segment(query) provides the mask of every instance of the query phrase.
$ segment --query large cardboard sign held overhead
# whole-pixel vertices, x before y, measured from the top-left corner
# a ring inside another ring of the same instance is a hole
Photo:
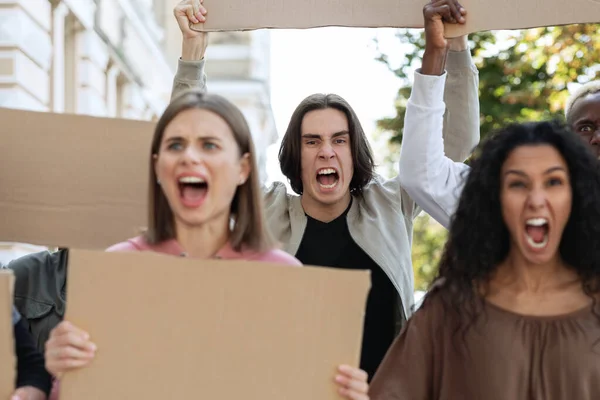
[[[316,0],[305,2],[293,0],[204,0],[204,5],[208,11],[207,23],[192,24],[192,29],[202,31],[248,30],[264,28],[310,28],[332,26],[359,27],[390,27],[423,28],[423,8],[428,0]],[[478,31],[505,29],[519,29],[542,26],[551,26],[575,23],[589,23],[600,22],[600,0],[505,0],[501,1],[489,0],[462,0],[461,4],[467,9],[468,15],[467,23],[463,25],[447,25],[446,36],[453,37]]]
[[[15,387],[16,373],[16,360],[14,352],[14,346],[12,316],[14,278],[12,271],[2,269],[0,272],[0,399],[10,399]]]
[[[65,374],[61,381],[61,400],[123,400],[136,399],[153,400],[198,398],[216,400],[247,399],[276,400],[339,399],[333,379],[339,364],[359,365],[366,297],[370,286],[369,271],[286,266],[245,261],[201,261],[152,253],[108,253],[92,251],[70,250],[68,275],[68,304],[65,318],[88,332],[98,348],[93,363],[86,368]]]
[[[0,108],[0,199],[1,241],[12,241],[43,245],[102,249],[136,235],[147,221],[147,195],[150,146],[155,124],[148,122],[65,114],[24,111]]]
[[[446,24],[446,37],[455,37],[475,32],[494,30],[503,30],[522,29],[549,26],[555,26],[582,23],[600,23],[600,0],[504,0],[500,1],[488,0],[460,0],[469,15],[467,21],[464,25]]]

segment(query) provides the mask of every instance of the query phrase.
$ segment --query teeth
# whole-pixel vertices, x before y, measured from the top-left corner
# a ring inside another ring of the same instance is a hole
[[[526,234],[526,239],[529,245],[534,248],[539,249],[543,248],[547,245],[548,241],[548,235],[544,235],[544,238],[542,242],[538,243],[535,242],[530,236]]]
[[[547,224],[548,223],[547,219],[543,218],[531,218],[533,219],[528,219],[526,222],[527,225],[534,226],[542,226]]]
[[[179,178],[179,182],[184,183],[204,183],[206,182],[202,179],[198,177],[192,176],[187,176]]]
[[[323,175],[334,174],[336,171],[334,169],[330,168],[325,168],[327,169],[323,169],[319,171],[318,170],[318,175]]]
[[[541,243],[536,243],[526,232],[525,236],[528,244],[532,247],[536,249],[540,249],[545,247],[548,242],[548,236],[549,235],[545,234]],[[538,227],[543,226],[548,224],[548,219],[540,217],[538,218],[532,218],[527,220],[526,223],[527,226],[533,226]]]
[[[336,186],[337,182],[335,183],[334,183],[327,185],[320,184],[321,187],[328,189],[332,188]]]

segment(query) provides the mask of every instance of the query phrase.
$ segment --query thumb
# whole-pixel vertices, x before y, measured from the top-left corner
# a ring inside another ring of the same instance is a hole
[[[17,389],[12,396],[10,400],[27,400],[28,396],[27,396],[26,392],[23,391],[23,389]]]

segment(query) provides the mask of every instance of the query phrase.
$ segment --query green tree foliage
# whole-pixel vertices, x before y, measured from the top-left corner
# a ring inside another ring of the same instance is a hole
[[[480,32],[470,36],[469,41],[472,54],[479,72],[480,84],[481,138],[507,123],[558,117],[562,118],[564,104],[568,95],[567,84],[577,82],[582,83],[600,77],[600,24],[582,24],[557,27],[539,28],[516,31]],[[399,89],[395,106],[397,115],[378,120],[378,129],[389,135],[390,155],[385,160],[396,163],[401,144],[406,104],[411,92],[412,72],[420,65],[425,45],[424,34],[419,30],[401,29],[396,35],[402,45],[410,47],[399,67],[392,66],[387,54],[380,53],[377,60],[387,65],[403,81],[403,86]],[[446,235],[446,231],[427,216],[420,216],[415,222],[413,253],[413,263],[417,289],[426,289],[435,273]]]
[[[437,267],[447,236],[447,231],[428,215],[423,213],[416,218],[414,222],[412,258],[415,281],[415,290],[427,290],[437,271]]]

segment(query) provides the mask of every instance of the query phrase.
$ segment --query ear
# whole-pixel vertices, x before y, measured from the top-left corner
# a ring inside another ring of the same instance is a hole
[[[240,175],[239,186],[243,185],[247,180],[252,169],[250,157],[250,153],[246,153],[241,157],[240,162]]]

